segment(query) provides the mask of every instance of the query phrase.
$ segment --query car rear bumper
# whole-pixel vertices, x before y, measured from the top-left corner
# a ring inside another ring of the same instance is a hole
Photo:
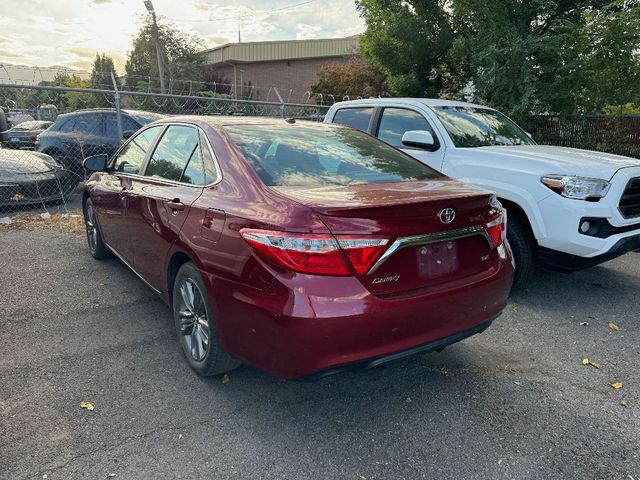
[[[354,277],[323,277],[294,274],[287,278],[278,277],[272,288],[262,291],[209,276],[210,293],[218,315],[218,327],[223,348],[246,363],[280,377],[291,379],[313,375],[317,377],[359,366],[372,366],[412,354],[442,347],[485,329],[489,321],[500,315],[506,304],[513,280],[513,268],[509,256],[490,270],[449,288],[411,293],[384,298],[373,295]]]

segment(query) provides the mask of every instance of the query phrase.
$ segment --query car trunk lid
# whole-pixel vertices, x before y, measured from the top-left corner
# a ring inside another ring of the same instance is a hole
[[[490,270],[497,262],[495,250],[487,236],[484,226],[498,212],[490,205],[491,193],[444,177],[429,181],[323,187],[272,187],[279,193],[312,208],[334,236],[386,237],[389,241],[382,255],[368,272],[358,277],[368,290],[377,295],[392,295],[421,289],[441,287]]]

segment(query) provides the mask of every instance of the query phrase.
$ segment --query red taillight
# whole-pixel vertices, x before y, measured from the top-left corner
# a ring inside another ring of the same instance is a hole
[[[341,235],[337,236],[339,245],[343,250],[357,274],[362,275],[366,274],[368,271],[383,253],[388,242],[388,239],[371,237],[370,238]]]
[[[324,275],[345,276],[353,274],[346,261],[347,257],[357,274],[365,274],[381,254],[388,241],[388,239],[347,236],[339,236],[335,237],[329,234],[295,234],[273,231],[250,229],[242,229],[240,233],[247,243],[265,257],[290,270],[304,273]]]
[[[507,222],[506,211],[503,210],[497,217],[485,225],[485,228],[490,239],[492,243],[493,247],[497,247],[503,243],[506,238],[506,232]]]

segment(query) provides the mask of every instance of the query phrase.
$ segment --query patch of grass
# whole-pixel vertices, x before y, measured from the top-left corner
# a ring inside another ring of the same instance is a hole
[[[84,219],[80,210],[73,210],[66,214],[56,213],[51,215],[47,218],[43,218],[40,214],[19,214],[11,217],[11,223],[7,224],[0,224],[0,231],[5,230],[27,230],[31,231],[40,230],[54,230],[66,233],[79,234],[83,234],[85,231]]]

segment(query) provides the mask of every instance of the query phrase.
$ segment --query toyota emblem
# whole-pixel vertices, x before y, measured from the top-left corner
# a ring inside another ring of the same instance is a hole
[[[445,208],[439,212],[438,216],[440,220],[443,224],[449,224],[453,222],[455,218],[456,214],[454,209],[452,208]]]

